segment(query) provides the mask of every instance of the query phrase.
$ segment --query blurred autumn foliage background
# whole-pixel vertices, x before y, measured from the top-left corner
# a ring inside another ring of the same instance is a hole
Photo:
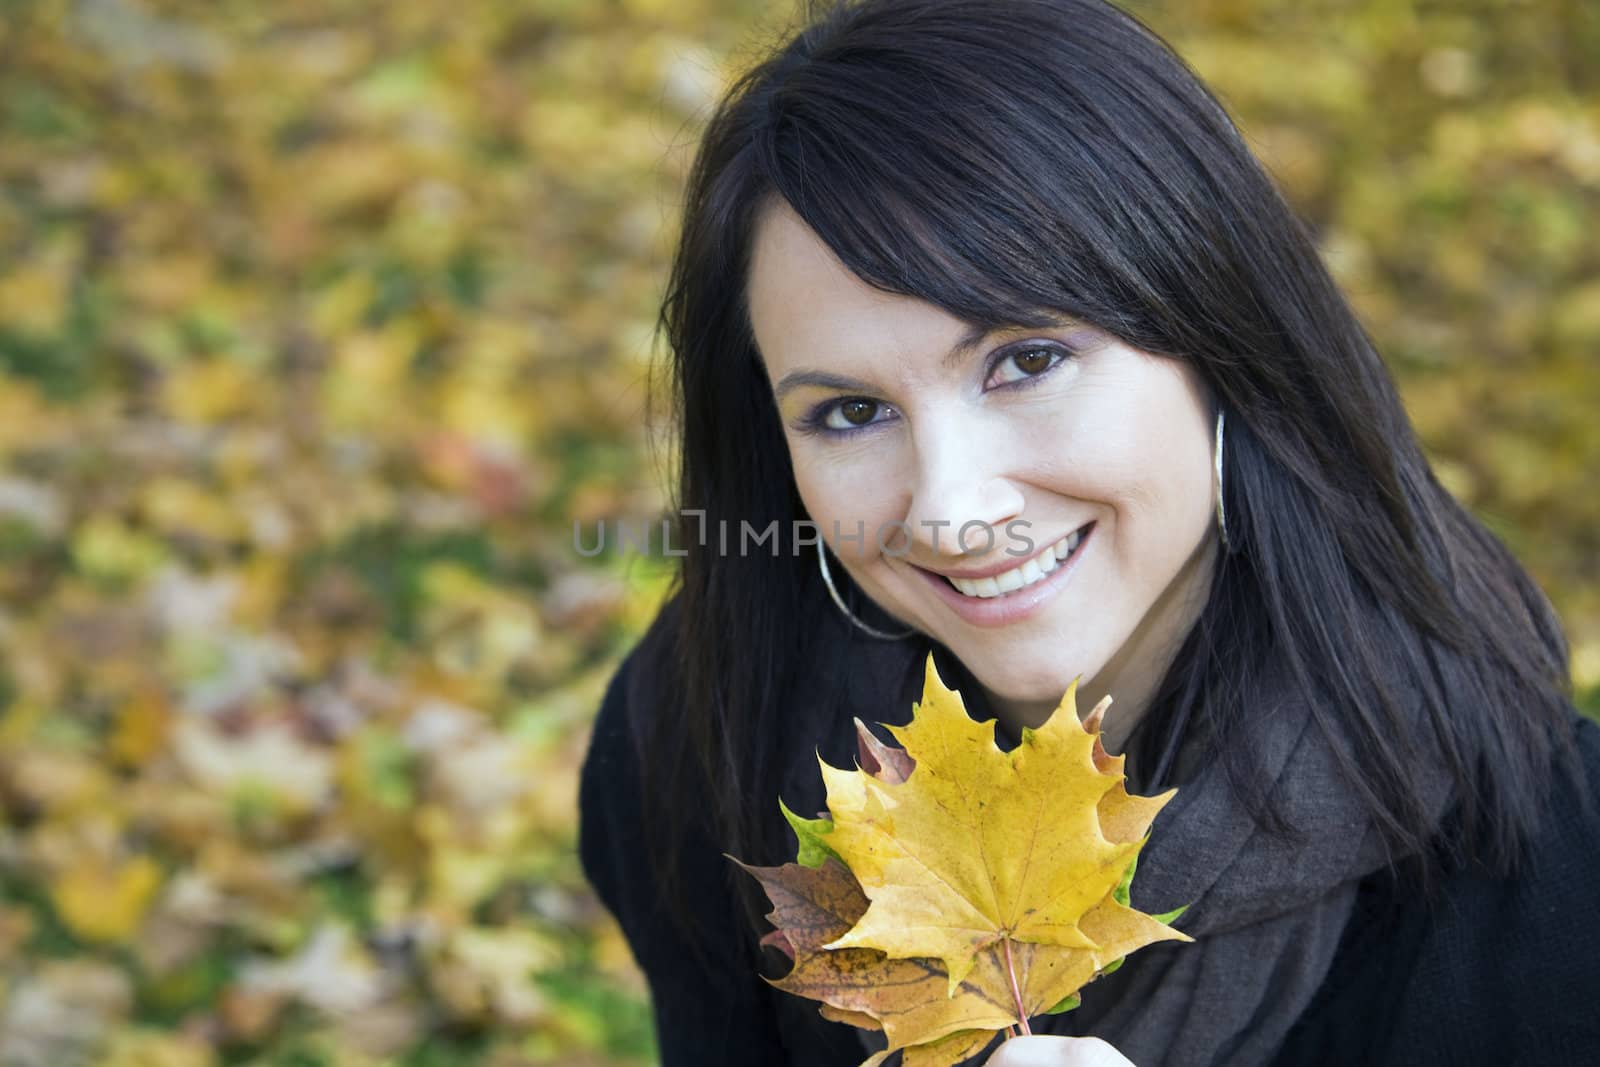
[[[794,8],[739,0],[527,0],[517,3],[344,0],[0,0],[0,1067],[624,1064],[650,1060],[649,1015],[625,948],[584,886],[574,858],[575,774],[606,678],[654,612],[668,574],[660,560],[574,552],[572,522],[655,514],[665,499],[644,405],[653,318],[694,138],[720,86],[793,18]],[[1304,215],[1396,374],[1442,478],[1526,560],[1567,621],[1580,705],[1600,700],[1600,6],[1591,1],[1173,0],[1131,3],[1213,83]]]

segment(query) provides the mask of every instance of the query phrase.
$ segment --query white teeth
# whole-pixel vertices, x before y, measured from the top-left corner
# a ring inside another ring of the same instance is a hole
[[[995,578],[990,577],[973,580],[962,580],[962,591],[968,595],[986,598],[991,598],[999,595],[1001,591]],[[953,583],[957,579],[951,579]]]
[[[1027,560],[1018,566],[991,577],[979,579],[948,578],[953,586],[968,597],[991,598],[1023,588],[1041,580],[1049,574],[1077,548],[1082,539],[1081,531],[1074,531],[1037,556]]]

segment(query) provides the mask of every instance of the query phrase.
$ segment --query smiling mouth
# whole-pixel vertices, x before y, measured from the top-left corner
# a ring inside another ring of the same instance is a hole
[[[1075,552],[1095,523],[1091,522],[1065,536],[1046,549],[1015,567],[992,576],[978,579],[967,579],[943,576],[948,583],[964,596],[976,599],[991,599],[1024,589],[1047,578]]]

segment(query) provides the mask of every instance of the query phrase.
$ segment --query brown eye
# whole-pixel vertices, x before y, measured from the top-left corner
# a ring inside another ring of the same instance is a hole
[[[1049,366],[1051,359],[1050,355],[1041,349],[1031,349],[1018,354],[1013,359],[1018,369],[1028,375],[1034,375],[1040,373]]]
[[[845,401],[841,406],[841,412],[846,420],[855,425],[862,425],[870,422],[877,409],[877,404],[872,401],[856,399]]]
[[[1049,371],[1065,357],[1063,353],[1050,346],[1034,345],[1021,348],[1007,354],[996,364],[991,376],[991,385],[1001,385],[1039,376]]]
[[[881,413],[887,409],[880,402],[863,398],[849,398],[836,403],[826,414],[822,423],[829,429],[845,431],[869,425],[881,419]]]

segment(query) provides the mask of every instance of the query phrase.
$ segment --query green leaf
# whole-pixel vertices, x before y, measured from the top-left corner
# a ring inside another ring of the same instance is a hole
[[[779,801],[780,809],[796,836],[798,845],[797,862],[805,867],[818,868],[830,857],[838,858],[836,853],[823,839],[823,835],[833,832],[833,824],[830,818],[806,819],[797,815],[789,809],[780,797]]]
[[[1124,873],[1121,880],[1113,892],[1113,896],[1116,901],[1126,907],[1131,907],[1130,898],[1130,886],[1137,864],[1137,853]]]
[[[1046,1013],[1051,1015],[1064,1013],[1072,1010],[1081,1005],[1081,997],[1079,993],[1074,993],[1061,1001],[1053,1007],[1049,1009]]]
[[[1187,909],[1189,905],[1183,905],[1169,912],[1151,916],[1163,924],[1169,925],[1182,915]]]

